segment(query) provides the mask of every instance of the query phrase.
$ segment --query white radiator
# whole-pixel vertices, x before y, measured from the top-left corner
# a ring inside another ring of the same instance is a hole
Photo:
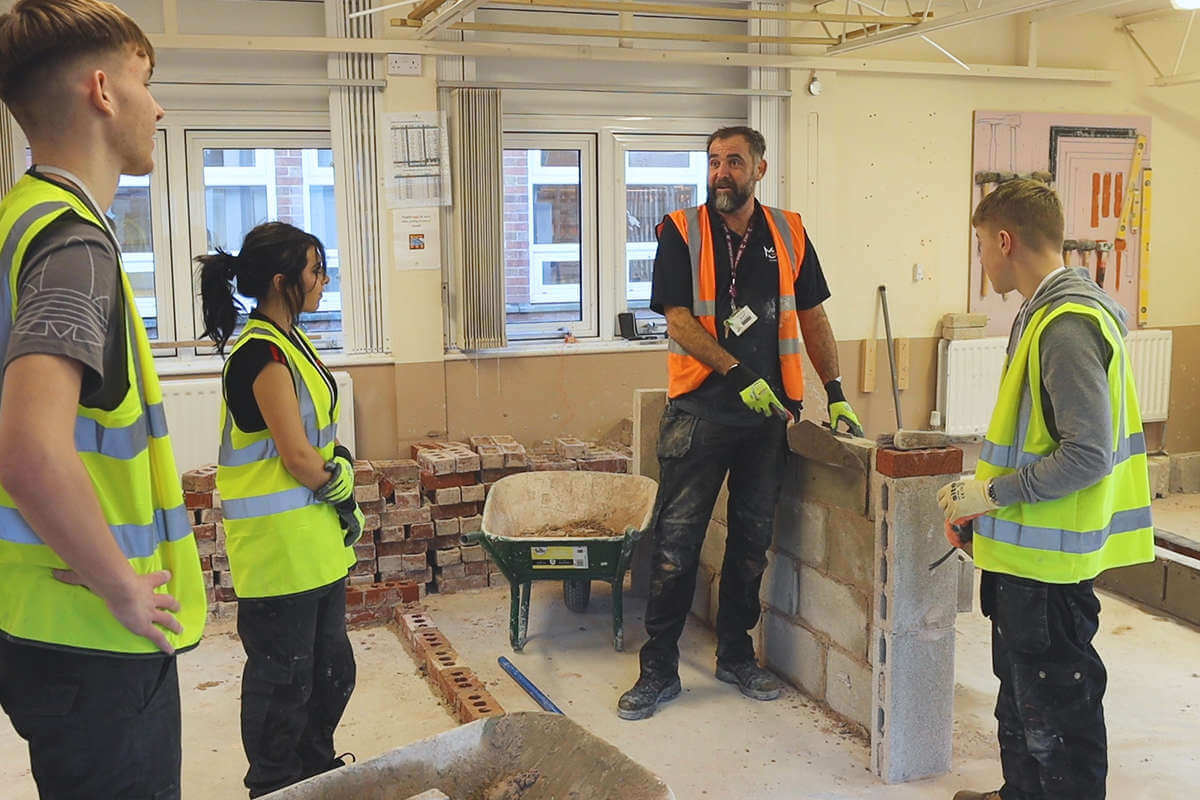
[[[219,443],[221,392],[220,377],[162,381],[165,412],[177,466],[180,472],[216,463]],[[355,451],[355,425],[352,378],[347,371],[333,372],[337,382],[341,406],[338,439],[353,452]]]
[[[943,429],[950,434],[985,434],[998,391],[1007,342],[1006,336],[974,340],[939,341],[938,354],[937,408],[940,413]],[[1126,342],[1144,422],[1158,422],[1167,420],[1170,392],[1172,332],[1163,330],[1137,330],[1129,333]]]
[[[999,388],[1007,341],[1006,336],[971,340],[939,341],[938,359],[937,408],[940,413],[943,429],[951,435],[986,433],[987,428]]]

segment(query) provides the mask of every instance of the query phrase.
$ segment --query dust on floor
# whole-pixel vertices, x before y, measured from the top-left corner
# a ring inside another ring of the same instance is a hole
[[[560,584],[539,581],[535,586],[530,616],[530,637],[523,653],[513,654],[507,642],[508,596],[503,588],[426,599],[434,620],[507,711],[538,709],[498,666],[496,657],[506,655],[572,718],[664,778],[681,800],[751,797],[784,800],[948,800],[958,788],[995,788],[1000,782],[992,714],[996,682],[990,672],[987,623],[976,613],[958,616],[955,768],[953,774],[911,784],[884,787],[868,771],[867,746],[798,692],[788,689],[777,702],[753,702],[713,677],[713,634],[691,618],[682,641],[681,676],[685,692],[648,721],[622,722],[614,713],[616,698],[636,680],[643,601],[626,599],[626,652],[612,650],[610,595],[600,583],[594,587],[590,609],[578,615],[563,607]],[[1200,690],[1200,630],[1155,616],[1106,594],[1097,644],[1109,667],[1110,680],[1106,703],[1110,744],[1109,797],[1119,800],[1156,800],[1189,796],[1200,778],[1200,754],[1194,746]],[[245,763],[238,732],[238,694],[244,654],[229,622],[212,626],[200,648],[180,658],[184,735],[184,798],[241,798]],[[358,663],[358,685],[337,736],[337,747],[367,758],[454,727],[390,628],[351,632]],[[8,725],[0,722],[0,783],[8,800],[36,799],[24,744]]]

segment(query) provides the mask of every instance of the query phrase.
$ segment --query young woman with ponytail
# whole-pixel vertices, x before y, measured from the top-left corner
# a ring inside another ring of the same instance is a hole
[[[345,763],[334,756],[333,735],[355,684],[355,662],[345,625],[345,586],[347,571],[357,560],[352,546],[361,534],[363,517],[354,500],[352,455],[335,441],[339,404],[336,382],[297,322],[303,312],[316,311],[327,280],[324,247],[316,237],[282,222],[269,222],[250,230],[236,255],[223,251],[198,257],[205,333],[223,354],[244,309],[234,292],[255,301],[225,363],[217,484],[221,496],[229,562],[238,603],[238,631],[247,655],[242,688],[241,733],[249,767],[245,782],[252,799]]]

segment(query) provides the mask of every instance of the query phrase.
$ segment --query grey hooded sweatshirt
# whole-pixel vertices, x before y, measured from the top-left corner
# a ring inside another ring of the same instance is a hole
[[[1110,472],[1113,436],[1107,366],[1112,355],[1111,348],[1094,321],[1079,314],[1063,314],[1049,324],[1043,332],[1040,345],[1041,393],[1047,428],[1059,446],[1047,456],[1012,473],[992,479],[995,495],[1001,506],[1055,500],[1097,483]],[[1021,307],[1010,334],[1008,353],[1010,359],[1032,314],[1041,307],[1067,300],[1105,310],[1116,322],[1122,338],[1126,335],[1125,310],[1101,289],[1083,268],[1067,268],[1047,279]]]

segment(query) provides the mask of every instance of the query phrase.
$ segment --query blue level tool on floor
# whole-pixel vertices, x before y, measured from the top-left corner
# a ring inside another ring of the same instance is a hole
[[[545,710],[560,715],[565,713],[539,689],[506,657],[502,656],[497,659],[500,666]]]

